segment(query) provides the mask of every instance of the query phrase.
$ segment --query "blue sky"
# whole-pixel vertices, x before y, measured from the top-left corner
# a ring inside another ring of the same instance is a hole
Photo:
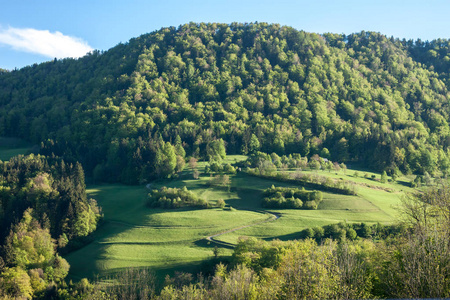
[[[106,50],[131,38],[169,26],[176,26],[189,22],[268,22],[291,26],[300,30],[319,33],[329,32],[349,34],[363,30],[380,32],[387,35],[400,38],[430,40],[437,38],[450,38],[450,1],[432,0],[428,1],[366,0],[353,1],[321,0],[272,0],[213,0],[207,1],[191,0],[178,1],[172,0],[147,1],[141,0],[79,0],[75,1],[47,0],[0,0],[0,68],[9,70],[62,57],[78,57],[92,49]]]

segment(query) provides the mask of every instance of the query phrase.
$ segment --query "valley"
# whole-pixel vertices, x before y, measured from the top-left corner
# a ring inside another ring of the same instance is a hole
[[[409,192],[413,190],[398,183],[382,184],[371,179],[353,177],[354,170],[349,169],[338,173],[325,171],[305,171],[335,178],[344,177],[348,180],[392,189],[392,192],[366,187],[358,187],[358,196],[341,195],[324,192],[323,200],[317,210],[266,209],[261,206],[263,191],[273,185],[280,186],[292,186],[292,185],[251,176],[241,172],[231,177],[230,189],[213,187],[208,186],[209,176],[202,175],[199,179],[192,179],[192,170],[188,169],[182,172],[179,179],[163,180],[152,183],[150,188],[169,187],[186,187],[203,199],[214,202],[222,198],[227,206],[223,209],[154,209],[146,206],[146,196],[149,191],[145,186],[101,185],[88,187],[87,192],[89,196],[95,198],[103,209],[104,219],[90,244],[70,254],[66,257],[71,266],[69,277],[76,280],[85,277],[104,276],[128,267],[147,267],[164,277],[167,273],[172,275],[175,270],[196,273],[200,271],[202,262],[212,259],[214,246],[220,247],[223,256],[231,255],[230,243],[235,246],[240,236],[256,237],[267,240],[277,239],[290,240],[299,238],[299,232],[308,227],[321,226],[340,222],[373,224],[379,222],[385,224],[393,223],[399,219],[397,207],[404,192]],[[243,228],[214,237],[219,243],[207,241],[206,237],[241,227]],[[229,155],[227,161],[232,162],[246,157]],[[198,163],[198,169],[203,169],[205,163]],[[280,216],[276,221],[271,214]]]
[[[80,58],[62,58],[9,71],[0,69],[0,299],[347,299],[450,297],[450,122],[450,40],[414,41],[363,31],[351,34],[311,33],[278,24],[259,23],[190,23],[146,33],[105,51],[93,50]]]

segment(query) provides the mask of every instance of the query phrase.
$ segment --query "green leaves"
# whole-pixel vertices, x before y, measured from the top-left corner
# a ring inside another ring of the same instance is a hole
[[[82,162],[88,176],[96,175],[104,180],[134,183],[172,175],[173,158],[168,148],[154,145],[157,136],[176,147],[176,155],[212,159],[224,157],[223,149],[218,149],[214,143],[221,140],[229,153],[276,152],[281,155],[301,152],[303,156],[318,154],[324,149],[329,149],[329,159],[341,161],[357,161],[379,171],[397,169],[403,172],[446,174],[449,168],[448,159],[450,128],[447,121],[450,115],[448,86],[449,40],[439,40],[426,43],[390,39],[378,33],[364,32],[348,35],[306,33],[289,27],[263,23],[243,24],[193,23],[144,35],[103,53],[74,60],[68,59],[26,68],[13,72],[0,72],[0,135],[17,136],[39,143],[51,137],[55,142],[44,143],[42,152],[49,156],[53,153]],[[140,147],[142,158],[130,159]],[[154,144],[147,154],[142,143]],[[182,161],[178,159],[176,171],[182,170]],[[125,143],[118,152],[115,143]],[[444,163],[430,162],[430,158],[438,159]],[[158,171],[154,167],[155,155],[158,162]]]
[[[32,209],[27,209],[24,213],[22,220],[12,228],[9,236],[7,237],[5,246],[7,268],[0,275],[0,288],[13,297],[24,297],[30,300],[35,293],[41,292],[52,282],[60,282],[68,275],[69,265],[66,260],[58,256],[55,250],[56,246],[55,240],[51,238],[49,229],[43,229],[34,217]]]

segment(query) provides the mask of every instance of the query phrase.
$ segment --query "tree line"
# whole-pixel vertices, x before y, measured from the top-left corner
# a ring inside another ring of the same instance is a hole
[[[403,200],[402,209],[404,218],[402,222],[391,226],[342,223],[313,228],[314,236],[307,236],[309,230],[301,230],[302,239],[287,241],[274,240],[266,241],[254,238],[240,238],[230,259],[221,258],[220,251],[214,250],[214,267],[210,272],[194,276],[188,273],[176,272],[174,276],[168,277],[162,285],[158,284],[151,272],[145,269],[129,269],[110,278],[118,284],[108,285],[92,282],[84,279],[78,283],[62,287],[55,292],[64,299],[103,299],[107,298],[128,299],[309,299],[438,298],[450,298],[450,259],[449,236],[450,220],[448,212],[450,205],[450,188],[445,185],[420,193],[409,195]]]
[[[268,208],[279,208],[302,209],[316,209],[322,200],[323,197],[321,191],[306,191],[303,187],[302,189],[296,188],[281,187],[277,187],[273,186],[263,191],[264,197],[262,204],[262,206]]]
[[[98,180],[137,183],[157,177],[170,177],[181,167],[183,154],[204,159],[218,154],[226,148],[228,154],[261,152],[283,154],[297,153],[310,157],[316,154],[333,161],[346,162],[360,161],[367,167],[380,171],[438,175],[447,175],[450,165],[448,150],[450,144],[448,76],[448,40],[437,40],[428,42],[393,39],[375,32],[362,32],[348,35],[330,34],[318,35],[275,24],[259,23],[244,24],[190,23],[177,27],[169,27],[132,39],[105,52],[96,51],[80,59],[62,59],[0,74],[0,135],[20,137],[41,145],[41,153],[47,155],[53,153],[70,161],[80,161],[89,176]]]
[[[59,284],[63,284],[69,269],[69,265],[65,259],[59,256],[59,252],[66,252],[79,246],[87,236],[97,228],[97,224],[101,217],[101,211],[95,200],[90,199],[86,196],[84,171],[79,163],[73,164],[65,163],[63,159],[56,157],[48,157],[32,154],[27,156],[17,156],[6,162],[0,162],[0,297],[14,297],[26,299],[37,298],[46,298]]]

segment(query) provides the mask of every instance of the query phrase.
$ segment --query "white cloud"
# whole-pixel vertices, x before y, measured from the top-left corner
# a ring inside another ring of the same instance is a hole
[[[16,28],[10,27],[6,29],[0,28],[0,44],[8,45],[16,50],[40,54],[51,58],[80,57],[93,50],[86,42],[79,38],[64,35],[60,32],[57,31],[53,33],[46,30],[38,30],[30,28]]]

